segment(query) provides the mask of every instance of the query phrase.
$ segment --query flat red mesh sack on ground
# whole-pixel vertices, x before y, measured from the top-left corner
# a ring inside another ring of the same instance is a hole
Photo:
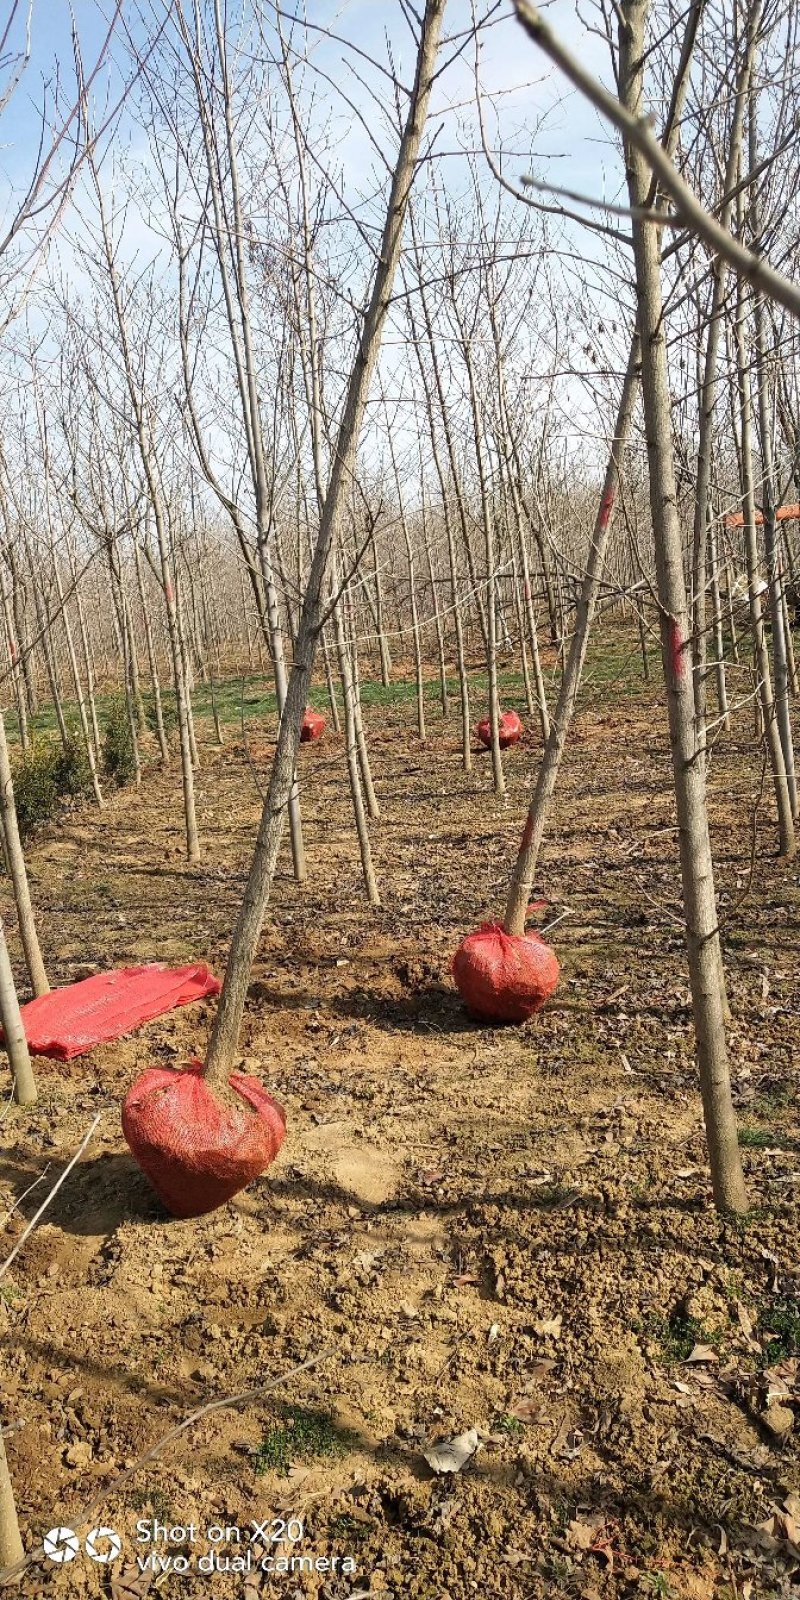
[[[194,1060],[184,1069],[150,1068],[131,1086],[122,1108],[122,1129],[133,1155],[168,1210],[177,1218],[196,1217],[219,1207],[257,1177],[271,1164],[281,1147],[285,1133],[285,1113],[256,1079],[233,1073],[229,1082],[242,1104],[231,1104],[222,1100],[204,1080],[202,1062]]]
[[[499,923],[487,923],[465,938],[453,958],[452,971],[457,988],[470,1014],[479,1020],[495,1023],[518,1023],[526,1020],[540,1009],[555,990],[561,972],[554,950],[534,931],[521,936],[508,935]]]
[[[314,711],[310,708],[306,708],[301,726],[300,737],[301,742],[311,742],[321,736],[326,726],[326,718],[321,714]]]
[[[512,711],[500,715],[498,725],[499,743],[501,748],[506,748],[518,742],[523,732],[523,726],[521,720],[516,712]],[[479,722],[476,729],[477,737],[488,749],[491,745],[491,727],[490,720],[488,716]]]
[[[20,1009],[30,1052],[65,1060],[85,1053],[98,1044],[113,1040],[170,1010],[220,992],[220,983],[203,962],[171,969],[163,964],[152,964],[100,973],[36,998]]]

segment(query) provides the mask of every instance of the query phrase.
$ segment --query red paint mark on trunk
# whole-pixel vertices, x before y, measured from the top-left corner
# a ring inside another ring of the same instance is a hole
[[[605,529],[609,522],[615,499],[615,492],[611,488],[605,495],[602,501],[598,517],[598,528]]]
[[[171,582],[168,578],[166,581],[165,590],[167,600],[169,604],[172,604],[174,597],[173,587]]]
[[[529,813],[524,829],[520,846],[520,853],[524,853],[528,848],[530,844],[533,832],[533,818]]]
[[[526,579],[524,582],[524,596],[527,601],[531,598],[531,589],[529,581]]]
[[[677,620],[673,618],[670,623],[670,633],[669,642],[671,670],[678,681],[682,679],[684,671],[684,642],[682,638],[680,627]]]

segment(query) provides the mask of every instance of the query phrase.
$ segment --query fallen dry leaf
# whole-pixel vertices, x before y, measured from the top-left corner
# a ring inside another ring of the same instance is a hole
[[[439,1442],[429,1450],[423,1452],[424,1459],[437,1474],[459,1472],[476,1453],[479,1446],[479,1436],[476,1429],[472,1428],[461,1434]]]
[[[556,1339],[561,1337],[562,1323],[562,1318],[560,1314],[553,1318],[539,1321],[533,1323],[534,1331],[537,1335],[551,1337]]]
[[[509,1409],[509,1414],[523,1423],[533,1423],[539,1419],[542,1409],[542,1401],[532,1396],[521,1396],[512,1403]]]
[[[592,1549],[605,1527],[606,1519],[604,1512],[589,1512],[585,1517],[577,1517],[569,1523],[566,1533],[566,1542],[573,1549],[587,1551]]]
[[[560,1459],[571,1460],[577,1458],[583,1448],[584,1440],[582,1432],[578,1429],[573,1427],[565,1420],[551,1446],[551,1453]]]
[[[719,1357],[716,1351],[709,1345],[699,1343],[695,1345],[690,1354],[686,1359],[686,1364],[690,1363],[709,1364],[718,1364]]]

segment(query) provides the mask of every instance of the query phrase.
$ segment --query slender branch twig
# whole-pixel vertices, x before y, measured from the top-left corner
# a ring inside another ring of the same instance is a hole
[[[0,1279],[4,1276],[43,1214],[89,1143],[102,1117],[102,1113],[98,1113],[74,1155],[27,1226],[8,1257],[0,1266]]]
[[[671,198],[677,215],[685,225],[698,235],[714,254],[727,261],[733,270],[768,298],[780,304],[794,316],[800,317],[800,288],[743,245],[708,212],[678,171],[653,132],[649,117],[637,118],[585,68],[555,34],[530,0],[514,0],[517,17],[529,36],[564,73],[579,91],[643,154],[664,191]]]

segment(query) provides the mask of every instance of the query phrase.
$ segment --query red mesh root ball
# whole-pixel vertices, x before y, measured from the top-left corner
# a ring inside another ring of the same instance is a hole
[[[223,1204],[268,1168],[280,1149],[285,1135],[285,1113],[256,1079],[233,1073],[229,1082],[242,1105],[222,1101],[204,1079],[202,1063],[194,1059],[185,1070],[149,1068],[134,1082],[122,1106],[122,1129],[133,1155],[166,1207],[177,1218],[200,1216]]]
[[[326,718],[321,714],[314,711],[310,708],[306,708],[301,726],[300,737],[300,742],[311,742],[321,736],[326,726]]]
[[[521,720],[515,711],[504,713],[499,717],[498,730],[500,748],[504,749],[518,742],[523,732],[523,726]],[[479,740],[487,748],[491,748],[491,728],[490,719],[488,715],[477,724],[476,733]]]
[[[508,935],[499,923],[487,923],[464,939],[453,957],[452,972],[457,988],[470,1014],[478,1020],[493,1023],[521,1023],[539,1011],[556,989],[560,974],[560,967],[554,951],[535,931],[522,936]]]

